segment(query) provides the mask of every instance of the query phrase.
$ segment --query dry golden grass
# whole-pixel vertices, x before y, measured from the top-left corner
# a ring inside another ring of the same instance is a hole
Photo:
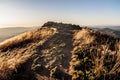
[[[44,38],[48,36],[48,35],[52,35],[56,33],[56,30],[52,28],[51,29],[45,28],[41,28],[41,29],[33,31],[26,32],[17,36],[14,37],[6,40],[0,43],[0,49],[1,49],[11,46],[11,45],[15,45],[15,44],[29,40],[34,40],[38,38]]]
[[[88,58],[94,62],[95,64],[93,70],[94,68],[93,74],[97,77],[101,76],[103,74],[112,74],[116,73],[116,71],[120,72],[120,43],[117,43],[116,48],[116,52],[114,49],[114,51],[109,48],[109,44],[106,40],[110,38],[103,35],[99,33],[99,34],[93,31],[88,29],[74,30],[70,32],[69,31],[63,32],[56,29],[58,28],[49,28],[43,27],[45,28],[40,28],[39,30],[31,31],[24,33],[13,38],[7,40],[1,43],[0,44],[0,49],[2,53],[0,53],[0,80],[10,80],[11,77],[13,73],[17,73],[17,69],[19,75],[19,69],[18,69],[21,65],[26,68],[27,66],[28,70],[25,71],[23,75],[29,75],[25,73],[30,69],[31,73],[36,74],[38,78],[38,80],[39,80],[39,77],[44,77],[49,78],[50,74],[49,70],[50,71],[53,68],[57,66],[59,69],[71,76],[73,75],[72,73],[75,71],[73,66],[80,66],[81,63],[82,65],[82,60],[84,61],[83,63],[85,63],[85,61]],[[108,59],[104,58],[107,56],[105,55],[112,55],[114,61],[114,55],[116,59],[116,60],[113,67],[108,70],[106,66],[104,65],[105,60],[108,60],[109,62],[109,57]],[[89,53],[86,57],[80,61],[76,55],[76,50],[80,49],[78,48],[82,49],[83,52],[84,50],[84,54]],[[24,47],[20,45],[20,48],[18,44],[18,46],[14,48],[10,48],[10,47],[25,41],[26,42]],[[24,63],[29,63],[33,66],[24,65]],[[115,45],[113,39],[108,42],[113,42],[113,45]],[[1,49],[7,48],[8,46],[8,49],[2,51]],[[27,43],[27,40],[32,40],[32,41]],[[35,54],[36,57],[33,58],[33,55],[31,54]],[[28,61],[30,59],[32,55],[32,61]],[[70,78],[69,80],[73,79],[70,76]],[[103,41],[105,43],[99,43]],[[77,72],[80,74],[80,71]],[[61,77],[59,74],[58,77]],[[29,80],[30,78],[29,79],[25,79],[25,80]],[[34,52],[32,53],[32,51],[36,51]],[[35,77],[37,77],[36,76],[32,75]],[[103,38],[104,40],[104,41],[102,40]],[[90,57],[91,55],[92,57],[92,58]],[[21,73],[20,76],[22,73],[21,71]]]
[[[10,77],[11,79],[11,77],[13,73],[17,73],[17,69],[28,60],[33,53],[30,51],[32,50],[30,46],[29,46],[25,48],[23,48],[29,51],[22,53],[22,52],[20,49],[18,53],[17,50],[15,50],[12,52],[8,50],[8,52],[1,52],[0,55],[0,80],[8,80]],[[40,40],[38,44],[38,46],[41,42],[41,44],[48,38],[52,35],[56,33],[56,30],[52,28],[41,28],[41,29],[33,31],[26,32],[17,36],[14,37],[10,39],[3,41],[5,42],[0,43],[0,50],[8,47],[14,45],[16,45],[22,42],[29,40],[35,41]],[[33,43],[31,46],[35,46],[36,43]]]
[[[91,56],[93,61],[95,65],[94,64],[94,69],[93,73],[90,73],[95,75],[93,76],[97,79],[101,78],[101,79],[105,78],[105,80],[108,78],[109,79],[113,79],[115,80],[119,78],[119,76],[118,76],[120,72],[120,44],[119,39],[115,39],[115,38],[102,33],[87,29],[83,29],[79,31],[78,31],[74,34],[73,41],[74,41],[73,44],[74,48],[73,46],[73,52],[72,50],[73,55],[72,60],[75,60],[77,63],[78,57],[77,59],[75,55],[74,55],[77,50],[79,51],[79,49],[85,50],[88,49],[93,50],[89,52],[85,51],[84,50],[84,54],[89,53],[91,54],[89,55],[87,56]],[[74,71],[74,67],[72,67],[76,65],[76,63],[71,61],[71,66],[69,71],[73,76]],[[78,77],[81,78],[81,76]],[[78,65],[79,66],[81,63]]]
[[[22,64],[28,60],[30,58],[31,54],[23,54],[25,55],[20,54],[16,54],[12,53],[14,54],[10,54],[2,55],[1,53],[0,58],[0,80],[2,79],[6,79],[10,77],[11,75],[12,77],[12,73],[17,72],[17,68]]]
[[[34,32],[28,32],[21,34],[10,39],[3,41],[5,42],[0,43],[0,49],[5,48],[3,47],[8,47],[10,45],[18,43],[22,41],[27,40],[31,38],[32,38],[32,36]]]
[[[88,44],[92,43],[95,38],[95,37],[90,35],[90,31],[86,29],[83,29],[79,31],[75,34],[73,39],[76,40],[74,43],[75,44],[79,43],[84,44]]]
[[[107,74],[115,74],[116,72],[120,72],[120,46],[119,48],[120,44],[118,41],[116,44],[116,50],[114,51],[109,50],[109,45],[102,45],[98,50],[96,54],[98,55],[95,57],[94,56],[95,64],[95,73],[98,75],[96,76],[100,76],[100,72],[103,71]],[[103,62],[107,59],[104,57],[108,55],[110,58],[107,60],[109,60],[111,59],[110,55],[111,57],[112,55],[112,60],[116,61],[115,62],[115,64],[111,70],[107,70],[104,65],[105,63]]]

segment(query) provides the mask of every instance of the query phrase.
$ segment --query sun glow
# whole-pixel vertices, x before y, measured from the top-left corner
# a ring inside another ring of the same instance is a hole
[[[81,0],[77,2],[78,1],[70,1],[68,0],[64,2],[64,0],[61,0],[60,2],[56,0],[55,1],[53,0],[53,3],[51,0],[50,2],[46,0],[42,1],[42,0],[5,0],[0,0],[0,27],[9,27],[28,26],[33,26],[40,25],[48,21],[55,21],[60,22],[71,23],[76,24],[89,26],[90,25],[120,25],[120,15],[119,17],[120,12],[119,8],[120,8],[119,2],[113,1],[107,1],[107,3],[104,3],[104,0],[99,2],[95,1],[96,0],[90,1],[89,0],[87,1]],[[90,5],[92,6],[89,6]]]
[[[15,10],[12,9],[12,7],[10,7],[6,5],[7,6],[3,5],[0,5],[0,27],[8,26],[10,24],[14,24],[18,22],[19,21],[16,14]]]
[[[0,12],[0,24],[4,24],[2,25],[6,24],[10,24],[18,22],[17,21],[15,17],[14,16],[10,16],[9,13],[7,15],[6,13],[2,14]]]

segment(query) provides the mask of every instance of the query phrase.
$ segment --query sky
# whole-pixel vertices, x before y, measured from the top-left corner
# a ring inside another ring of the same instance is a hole
[[[53,21],[57,22],[70,23],[75,24],[88,26],[99,25],[120,25],[120,0],[0,0],[0,27],[24,27],[39,26],[48,21]]]

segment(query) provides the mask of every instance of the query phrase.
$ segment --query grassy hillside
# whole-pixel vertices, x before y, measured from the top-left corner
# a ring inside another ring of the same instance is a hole
[[[82,28],[78,25],[67,24],[51,22],[46,22],[40,29],[29,31],[19,35],[0,43],[0,80],[118,80],[120,79],[119,74],[120,76],[120,43],[119,38],[115,38],[106,34],[86,28]]]
[[[26,31],[29,31],[29,30],[35,29],[34,27],[9,27],[9,28],[0,28],[0,42],[4,41],[5,40],[22,33]],[[37,28],[37,27],[36,28]]]

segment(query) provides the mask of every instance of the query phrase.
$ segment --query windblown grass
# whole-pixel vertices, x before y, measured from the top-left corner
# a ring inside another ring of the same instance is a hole
[[[19,54],[8,54],[4,55],[0,54],[0,80],[5,80],[6,79],[7,80],[11,77],[14,72],[17,72],[17,68],[22,64],[28,60],[30,58],[31,54],[23,54],[25,55]]]

